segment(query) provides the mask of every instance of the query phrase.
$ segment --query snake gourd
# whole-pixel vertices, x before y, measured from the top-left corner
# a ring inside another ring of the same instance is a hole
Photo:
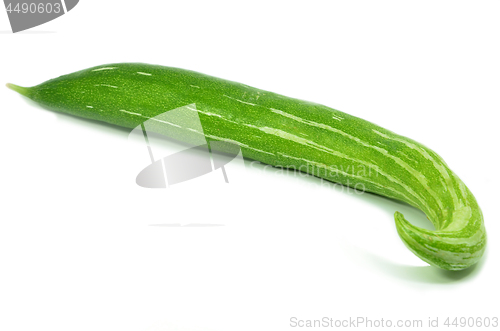
[[[288,97],[234,82],[183,69],[139,63],[118,63],[94,67],[56,78],[30,88],[9,84],[7,86],[48,109],[131,128],[170,110],[193,104],[192,110],[197,112],[203,128],[203,133],[184,127],[181,117],[178,123],[158,122],[153,131],[187,142],[192,134],[203,134],[207,141],[226,141],[239,145],[244,157],[279,167],[299,169],[330,181],[357,188],[361,185],[366,191],[405,202],[423,211],[434,225],[435,230],[422,229],[409,223],[400,212],[395,212],[395,223],[400,238],[411,251],[427,263],[448,270],[462,270],[474,264],[482,257],[486,244],[486,233],[482,213],[475,198],[466,186],[436,153],[422,144],[364,120],[322,105]]]

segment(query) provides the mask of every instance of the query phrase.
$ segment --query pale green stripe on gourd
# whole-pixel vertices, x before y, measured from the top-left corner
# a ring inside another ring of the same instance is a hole
[[[155,119],[160,114],[183,106],[198,112],[207,141],[229,141],[240,146],[243,156],[276,166],[298,169],[328,180],[403,201],[423,211],[435,226],[435,232],[419,228],[406,221],[401,213],[396,212],[395,217],[398,233],[408,248],[426,262],[444,269],[455,270],[467,268],[477,262],[485,251],[486,237],[482,213],[475,199],[468,189],[435,152],[416,142],[361,119],[322,105],[287,97],[241,84],[182,69],[136,63],[120,63],[91,68],[53,79],[34,87],[25,88],[9,84],[11,88],[50,109],[131,128],[135,127],[148,120],[156,121],[153,131],[184,141],[197,132],[181,124]]]

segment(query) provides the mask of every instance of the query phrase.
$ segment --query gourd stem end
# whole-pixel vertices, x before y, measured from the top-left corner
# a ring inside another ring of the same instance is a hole
[[[28,96],[28,94],[29,88],[16,85],[15,84],[7,83],[6,86],[11,89],[15,91],[24,96]]]

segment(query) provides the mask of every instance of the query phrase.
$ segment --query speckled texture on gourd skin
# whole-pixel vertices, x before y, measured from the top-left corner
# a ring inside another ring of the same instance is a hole
[[[132,128],[155,116],[176,108],[192,105],[193,111],[198,111],[206,139],[231,141],[241,146],[243,156],[276,166],[298,169],[328,180],[403,201],[424,211],[437,230],[431,231],[416,227],[405,220],[402,214],[396,212],[395,219],[398,232],[405,245],[420,258],[432,265],[449,270],[460,270],[475,264],[482,256],[487,243],[482,213],[474,197],[464,184],[435,152],[413,140],[396,134],[367,121],[319,104],[291,98],[245,85],[182,69],[137,63],[121,63],[99,66],[56,78],[31,88],[12,88],[49,109]],[[181,128],[161,123],[147,129],[184,141],[190,141],[195,133],[186,129],[179,118]]]

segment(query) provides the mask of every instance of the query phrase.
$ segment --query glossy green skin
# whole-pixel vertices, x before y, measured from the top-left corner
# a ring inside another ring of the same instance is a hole
[[[401,238],[409,249],[429,264],[448,270],[461,270],[474,264],[482,257],[486,244],[486,235],[482,213],[474,197],[464,184],[435,152],[413,140],[396,134],[369,122],[322,105],[287,97],[241,84],[182,69],[137,63],[121,63],[99,66],[56,78],[31,88],[10,87],[49,109],[131,128],[136,127],[148,119],[173,109],[195,104],[207,141],[224,140],[240,144],[243,156],[279,167],[294,168],[328,180],[403,201],[424,211],[435,227],[435,232],[412,226],[399,212],[395,214],[396,227]],[[180,140],[189,141],[194,132],[186,130],[180,118],[178,127],[159,123],[152,130]]]

